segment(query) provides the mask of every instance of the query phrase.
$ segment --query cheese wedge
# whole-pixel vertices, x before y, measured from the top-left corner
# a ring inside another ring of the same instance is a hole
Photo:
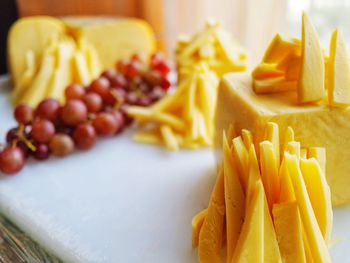
[[[260,180],[260,184],[258,183],[254,184],[253,194],[251,198],[248,206],[245,220],[243,226],[242,230],[233,259],[231,262],[240,263],[245,263],[252,262],[261,263],[268,262],[264,260],[264,239],[265,235],[264,226],[264,213],[265,207],[264,194],[264,190]]]
[[[65,34],[66,28],[63,22],[56,18],[44,16],[40,16],[36,17],[28,17],[18,20],[10,29],[7,40],[8,54],[8,62],[12,80],[15,86],[24,72],[26,67],[26,54],[30,49],[34,54],[35,59],[40,60],[41,55],[49,40],[54,35],[60,36]]]
[[[223,77],[219,86],[218,95],[218,101],[215,122],[216,129],[215,138],[216,149],[222,149],[222,131],[227,129],[232,123],[235,128],[236,135],[243,129],[248,129],[258,138],[264,138],[264,131],[266,123],[273,121],[278,124],[281,131],[285,131],[290,126],[294,129],[295,135],[295,140],[299,141],[303,147],[324,146],[327,152],[327,164],[326,171],[327,181],[330,187],[332,195],[332,205],[339,205],[350,202],[350,192],[348,188],[350,184],[350,164],[348,161],[350,154],[350,110],[334,107],[330,107],[323,102],[318,104],[298,105],[297,100],[297,94],[294,92],[288,92],[272,94],[256,94],[252,88],[252,77],[245,73],[237,73],[233,74],[228,74]],[[217,159],[221,159],[219,154]]]
[[[292,202],[288,203],[275,204],[272,211],[274,223],[276,231],[277,238],[280,250],[283,263],[306,263],[306,261],[303,238],[302,224],[299,211],[298,206],[296,202]]]
[[[331,260],[326,242],[323,238],[322,233],[318,225],[314,211],[312,207],[303,177],[299,165],[298,160],[295,156],[285,153],[285,157],[288,169],[290,176],[295,192],[296,200],[300,209],[300,213],[302,221],[306,235],[307,241],[310,247],[311,252],[314,262],[331,262]]]
[[[300,75],[298,83],[298,99],[299,103],[315,102],[322,100],[325,96],[325,66],[323,54],[317,34],[315,29],[306,13],[303,13],[302,20],[302,51],[301,64]]]
[[[253,70],[252,75],[253,78],[258,80],[261,79],[272,78],[283,77],[285,73],[284,71],[278,68],[278,64],[274,63],[261,63]]]
[[[293,38],[287,38],[283,36],[280,34],[276,34],[275,36],[270,43],[263,57],[263,62],[269,63],[273,63],[280,62],[280,61],[291,53],[298,54],[300,54],[301,50],[300,46],[300,40]]]
[[[205,219],[199,235],[198,252],[198,256],[199,262],[204,263],[221,263],[221,250],[223,239],[224,228],[225,212],[224,180],[224,175],[222,170],[219,174],[211,196],[210,201]]]
[[[297,81],[293,80],[288,81],[283,77],[273,77],[275,78],[261,79],[254,79],[253,87],[254,91],[258,94],[274,93],[278,93],[280,92],[296,90],[297,88]]]
[[[324,239],[328,243],[330,239],[331,232],[333,219],[332,205],[331,204],[330,190],[325,177],[316,159],[301,159],[300,164],[301,169],[304,181],[307,189],[311,204],[317,220],[320,229]]]
[[[350,105],[350,65],[348,53],[346,47],[346,45],[342,31],[338,29],[332,33],[330,48],[330,53],[327,70],[328,70],[328,80],[327,84],[329,104],[333,106],[346,107]]]
[[[227,252],[227,262],[231,262],[233,255],[241,230],[244,219],[245,211],[245,199],[243,190],[239,180],[238,170],[231,155],[231,151],[228,144],[226,136],[224,136],[223,148],[224,152],[224,171],[225,193],[226,214]]]

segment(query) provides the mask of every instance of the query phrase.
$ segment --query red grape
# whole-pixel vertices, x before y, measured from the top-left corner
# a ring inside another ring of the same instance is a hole
[[[116,67],[119,72],[125,74],[127,69],[128,63],[128,61],[124,59],[123,60],[119,60],[117,63]]]
[[[162,87],[164,90],[168,90],[169,89],[171,85],[170,81],[166,78],[165,77],[162,81]]]
[[[98,94],[104,99],[106,95],[107,96],[109,91],[110,83],[108,79],[104,77],[101,77],[93,81],[92,82],[89,87],[89,91],[90,91],[94,92]]]
[[[135,92],[129,92],[128,94],[127,92],[126,99],[127,103],[131,105],[136,105],[138,101],[138,94]]]
[[[82,99],[85,94],[85,89],[82,85],[78,84],[70,84],[65,90],[65,95],[68,100],[71,99]]]
[[[19,128],[15,127],[17,128],[12,128],[7,132],[6,137],[6,141],[7,143],[11,143],[15,140],[19,138]]]
[[[62,107],[61,112],[61,118],[65,124],[73,126],[75,126],[87,120],[87,111],[88,113],[87,107],[82,101],[74,99],[70,99],[72,100],[67,101],[65,105]]]
[[[24,141],[19,141],[16,146],[20,148],[21,149],[23,153],[25,158],[28,158],[30,154],[31,151],[30,150],[27,145]]]
[[[25,104],[21,104],[17,106],[14,111],[14,116],[17,122],[21,124],[29,124],[33,119],[33,109],[29,106]]]
[[[53,155],[62,157],[67,155],[71,153],[74,149],[74,143],[71,137],[65,134],[56,134],[51,140],[49,145],[51,152]]]
[[[111,69],[106,69],[106,70],[102,72],[101,77],[107,78],[111,83],[112,78],[117,74],[115,70]]]
[[[103,103],[101,96],[94,92],[89,92],[83,97],[83,101],[85,102],[88,112],[94,113],[98,112],[102,109]]]
[[[82,150],[86,150],[91,148],[95,143],[96,139],[96,132],[94,128],[91,124],[81,124],[77,126],[73,134],[73,137],[76,147]]]
[[[32,138],[36,141],[42,143],[48,143],[54,135],[55,133],[55,127],[52,122],[48,120],[42,119],[43,120],[39,120],[33,123],[31,133]]]
[[[159,71],[155,70],[151,70],[147,72],[144,76],[146,80],[149,84],[153,86],[158,85],[160,85],[162,81],[161,80],[161,75]]]
[[[0,154],[0,170],[4,173],[10,175],[18,172],[23,168],[25,161],[25,157],[22,151],[19,147],[6,147]]]
[[[126,79],[123,75],[119,74],[115,74],[115,75],[111,77],[110,82],[112,87],[119,88],[123,88],[123,89],[127,88],[128,83]]]
[[[58,101],[54,99],[50,99],[50,98],[42,101],[37,107],[35,113],[36,117],[38,117],[41,119],[46,119],[51,121],[54,122],[56,121],[59,114],[60,105]]]
[[[33,155],[35,159],[40,160],[45,160],[49,158],[50,152],[48,145],[47,145],[43,143],[38,143],[35,145],[36,149],[32,154]]]
[[[144,96],[140,98],[139,98],[137,102],[138,105],[141,106],[146,107],[151,105],[152,104],[152,100],[148,97]]]
[[[136,61],[131,61],[133,62],[129,62],[126,68],[126,72],[125,73],[127,77],[131,79],[134,78],[140,74],[142,70],[142,64]]]
[[[113,115],[109,113],[103,112],[99,114],[98,114],[94,120],[93,123],[94,128],[95,128],[97,133],[103,136],[110,136],[114,134],[115,134],[118,129],[118,125],[117,121]]]
[[[118,125],[118,127],[116,133],[120,133],[124,128],[125,124],[125,119],[124,114],[120,111],[112,111],[111,113],[116,120],[116,121]]]

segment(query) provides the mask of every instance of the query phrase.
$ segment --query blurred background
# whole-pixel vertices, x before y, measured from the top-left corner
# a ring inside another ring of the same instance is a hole
[[[350,0],[236,0],[149,0],[16,0],[0,0],[0,74],[6,73],[6,38],[9,27],[18,17],[34,15],[50,15],[54,16],[75,15],[109,15],[138,17],[147,20],[153,27],[159,42],[160,48],[170,54],[175,44],[176,37],[181,33],[187,34],[192,33],[200,29],[208,18],[214,18],[221,21],[226,28],[250,51],[252,64],[257,62],[270,39],[277,32],[282,32],[296,36],[300,35],[301,12],[305,10],[309,13],[318,31],[324,46],[328,46],[330,35],[333,29],[340,25],[349,43],[350,37],[350,21],[347,16],[350,12]]]

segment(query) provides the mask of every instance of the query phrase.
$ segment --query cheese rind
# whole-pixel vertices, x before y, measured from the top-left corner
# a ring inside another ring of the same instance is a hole
[[[350,164],[348,160],[350,152],[350,109],[342,109],[335,107],[330,107],[324,103],[309,105],[298,105],[297,95],[293,92],[287,92],[275,94],[261,95],[255,93],[252,89],[252,78],[246,73],[237,73],[233,74],[228,74],[224,76],[219,87],[218,96],[218,101],[215,120],[216,126],[215,144],[217,149],[221,149],[222,141],[222,131],[225,130],[232,124],[237,134],[243,129],[249,129],[253,134],[257,141],[261,141],[266,123],[271,121],[277,123],[281,131],[285,131],[290,125],[295,133],[295,140],[300,142],[303,147],[323,146],[327,152],[327,164],[326,171],[327,181],[330,187],[332,196],[332,205],[338,205],[345,204],[350,202],[350,191],[347,189],[350,184]]]

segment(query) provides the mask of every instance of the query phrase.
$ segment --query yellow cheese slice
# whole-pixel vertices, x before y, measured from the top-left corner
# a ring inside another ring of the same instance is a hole
[[[296,200],[298,204],[302,221],[306,235],[307,241],[310,247],[311,252],[314,262],[331,262],[331,260],[327,246],[326,242],[323,238],[322,233],[318,225],[316,217],[312,207],[300,167],[298,159],[294,156],[287,153],[285,153],[285,157],[287,164],[288,169],[290,176],[295,192]]]
[[[318,162],[324,174],[326,173],[326,149],[323,147],[309,147],[308,150],[307,158],[315,158]]]
[[[285,75],[286,80],[298,80],[300,75],[301,58],[299,57],[294,57],[288,61],[288,64]]]
[[[240,135],[232,140],[232,150],[233,158],[236,164],[238,171],[241,184],[244,190],[244,192],[247,187],[248,175],[248,152],[245,146],[241,137]]]
[[[35,59],[39,60],[52,35],[56,35],[60,36],[65,34],[65,27],[61,20],[52,17],[44,16],[38,16],[34,17],[27,17],[19,19],[10,29],[7,40],[8,54],[8,59],[11,76],[14,85],[17,85],[19,79],[24,73],[26,66],[26,54],[30,49],[34,54]]]
[[[325,77],[325,67],[323,54],[317,34],[315,29],[306,13],[303,13],[302,20],[302,53],[300,75],[298,85],[298,101],[301,103],[313,102],[322,100],[325,96],[325,85],[324,81]]]
[[[256,154],[255,148],[253,144],[252,143],[249,149],[249,166],[248,183],[246,191],[246,210],[247,210],[250,203],[255,190],[256,185],[261,179],[261,177],[259,165]]]
[[[292,202],[296,200],[294,191],[290,176],[289,175],[288,168],[285,159],[283,158],[280,168],[279,172],[280,184],[280,190],[279,203],[287,203]]]
[[[56,67],[53,73],[52,79],[50,84],[46,92],[46,97],[48,97],[56,99],[62,103],[64,103],[65,99],[64,91],[67,86],[72,83],[72,71],[71,62],[73,55],[75,51],[75,45],[73,41],[68,39],[62,41],[58,44],[56,58]]]
[[[300,142],[294,141],[292,141],[288,143],[285,148],[285,151],[291,154],[296,156],[299,160],[301,156],[301,149]]]
[[[18,80],[14,90],[11,95],[11,96],[13,103],[17,104],[17,102],[19,99],[25,92],[32,82],[35,76],[37,68],[35,56],[34,52],[32,50],[28,50],[26,53],[26,61],[25,59],[26,66],[25,70],[23,74]]]
[[[283,263],[306,263],[306,260],[304,248],[302,226],[299,210],[296,201],[291,203],[287,203],[275,204],[272,211],[275,228],[278,242],[280,250]]]
[[[255,79],[264,79],[271,78],[284,77],[285,73],[284,71],[278,68],[278,64],[274,63],[261,63],[257,66],[256,66],[252,73],[252,77]]]
[[[284,152],[284,150],[288,143],[295,140],[294,135],[294,131],[292,127],[288,126],[286,130],[285,131],[283,141],[283,151],[281,152]]]
[[[192,222],[192,244],[193,248],[196,248],[198,246],[199,240],[199,236],[201,228],[203,224],[205,218],[207,214],[207,209],[203,209],[203,210],[193,217]]]
[[[279,92],[292,91],[297,89],[297,81],[292,80],[290,81],[287,80],[283,77],[273,77],[275,78],[261,79],[254,79],[253,83],[253,87],[254,91],[258,94],[275,93]]]
[[[245,199],[243,190],[239,180],[238,170],[232,157],[231,151],[228,144],[227,139],[225,134],[224,137],[223,147],[224,155],[224,175],[225,193],[226,215],[226,222],[227,244],[227,262],[231,262],[236,245],[239,237],[244,219],[245,211]]]
[[[279,163],[277,161],[275,153],[275,149],[273,145],[270,141],[264,141],[260,143],[260,160],[261,174],[267,198],[268,204],[271,211],[272,205],[278,201],[280,193],[280,181],[278,173],[280,172],[278,171]]]
[[[47,52],[43,57],[39,70],[31,85],[20,99],[20,102],[25,103],[35,108],[41,100],[45,97],[47,89],[51,81],[54,70],[55,63],[55,59],[54,55]]]
[[[305,148],[301,148],[300,151],[300,158],[302,158],[306,159],[307,157],[307,149]]]
[[[331,40],[330,49],[330,54],[328,62],[327,72],[328,74],[327,79],[328,79],[327,83],[329,104],[333,106],[346,107],[350,105],[350,69],[349,58],[343,34],[341,30],[338,29],[333,32]]]
[[[301,159],[300,166],[305,184],[307,189],[311,204],[317,220],[318,225],[325,240],[328,245],[331,233],[333,218],[333,214],[332,210],[330,190],[322,170],[316,159],[312,158],[313,159]]]
[[[221,263],[221,250],[223,239],[224,226],[225,216],[225,207],[224,184],[224,177],[222,169],[218,176],[211,196],[210,201],[205,219],[202,226],[199,236],[198,251],[198,256],[199,262],[204,263]]]
[[[263,57],[263,62],[268,63],[274,63],[278,62],[292,52],[296,54],[300,53],[300,40],[293,38],[287,38],[283,36],[280,34],[276,34],[275,36],[270,43]]]
[[[250,262],[263,263],[269,261],[264,261],[264,213],[265,207],[264,194],[264,190],[260,180],[260,183],[256,183],[253,190],[253,194],[250,200],[247,210],[245,219],[243,225],[241,234],[238,241],[234,256],[231,262],[239,263],[243,262],[247,263]]]
[[[274,147],[275,157],[278,165],[279,167],[280,161],[280,143],[279,128],[277,124],[273,122],[268,122],[266,126],[266,140],[270,141],[273,145]]]
[[[241,132],[242,136],[242,139],[245,146],[247,150],[248,152],[253,142],[253,137],[252,133],[248,130],[247,129],[243,129]]]

